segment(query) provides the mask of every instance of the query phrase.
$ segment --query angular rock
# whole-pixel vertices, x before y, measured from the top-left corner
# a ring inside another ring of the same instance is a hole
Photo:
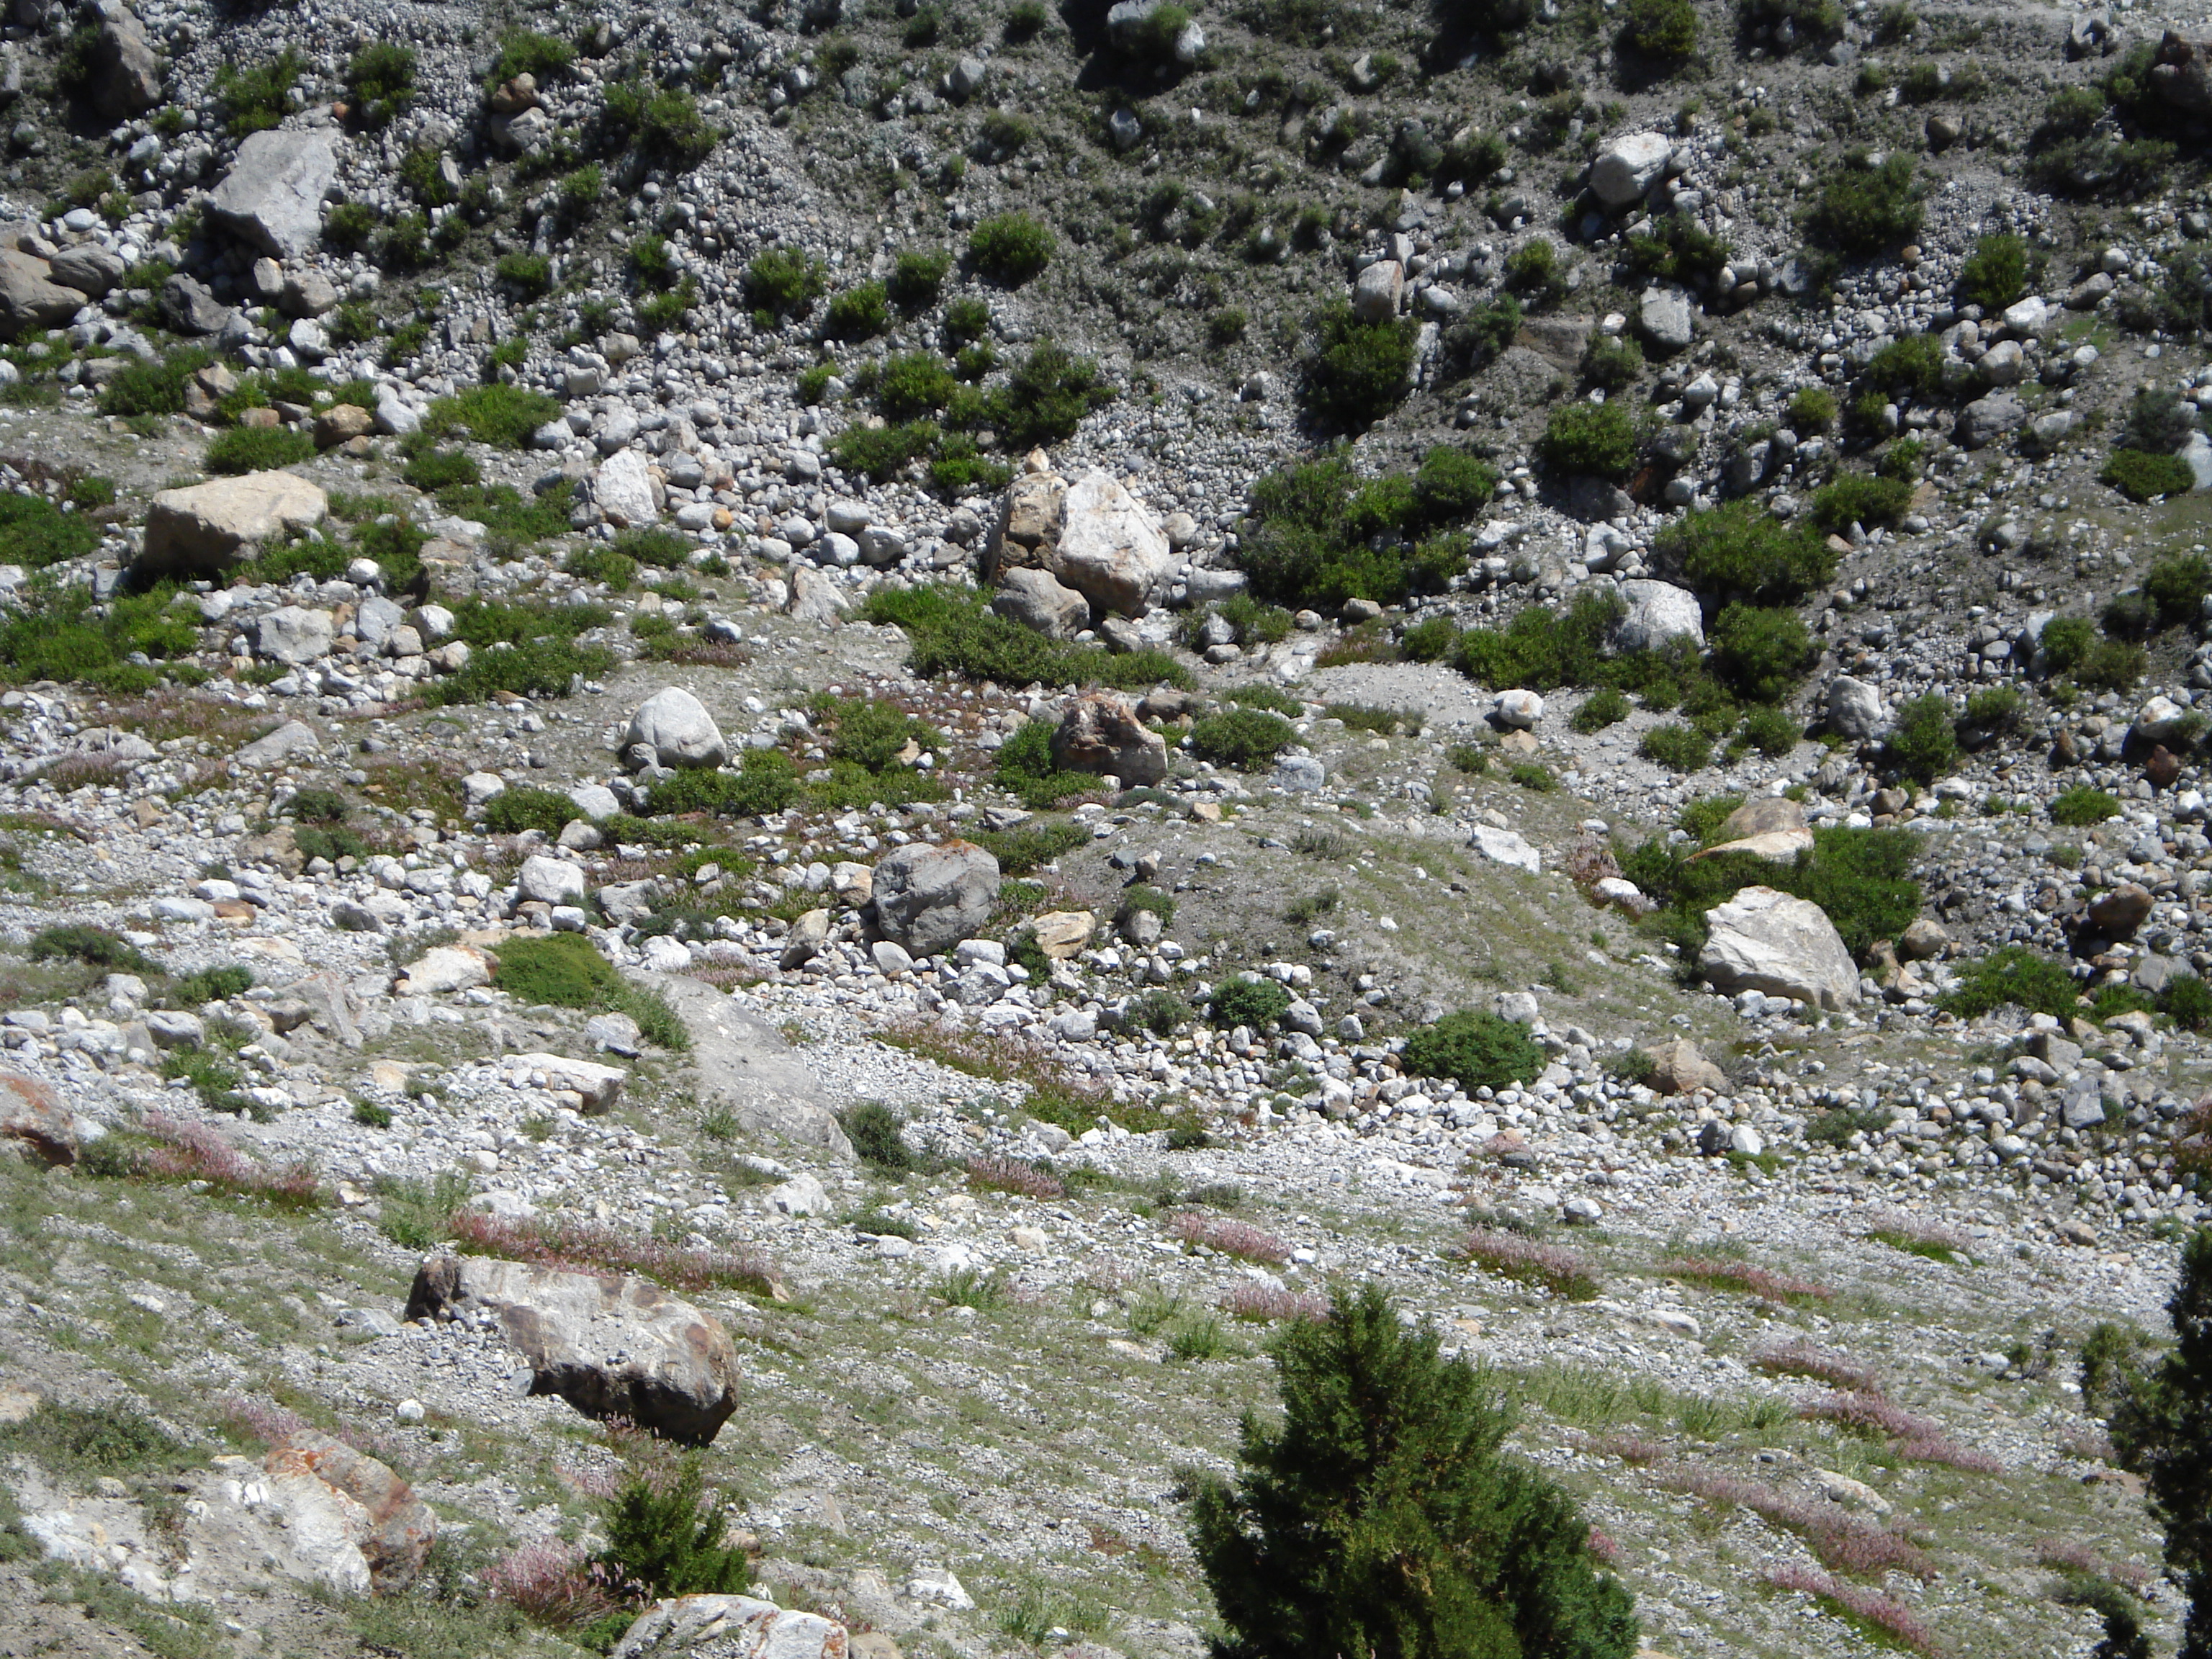
[[[793,572],[791,599],[787,612],[796,621],[830,626],[842,622],[849,601],[834,580],[811,565],[802,564]]]
[[[211,215],[250,243],[282,261],[293,261],[316,249],[321,240],[322,204],[336,179],[337,166],[334,130],[275,130],[252,133],[240,144],[230,170],[205,201]]]
[[[1089,911],[1054,911],[1038,915],[1030,924],[1031,933],[1040,950],[1050,961],[1067,960],[1076,956],[1088,945],[1097,927],[1096,915]]]
[[[0,338],[12,340],[26,331],[37,331],[64,325],[88,302],[86,294],[55,282],[48,262],[31,254],[10,249],[0,251]]]
[[[2110,938],[2123,939],[2131,936],[2148,917],[2154,905],[2154,896],[2141,884],[2124,881],[2116,887],[2102,893],[2090,902],[2087,913],[2088,922],[2100,933]]]
[[[1971,450],[1981,448],[2019,429],[2026,422],[2027,411],[2017,396],[2008,392],[1994,392],[1966,405],[1956,428],[1956,439],[1961,447]]]
[[[894,850],[877,863],[873,884],[873,904],[878,929],[916,957],[939,955],[961,941],[975,936],[990,919],[1001,878],[996,858],[982,848],[957,839],[938,845],[918,842]]]
[[[992,611],[1054,640],[1070,640],[1089,625],[1090,605],[1084,596],[1042,569],[1017,566],[1005,571],[991,602]]]
[[[1159,783],[1167,775],[1167,754],[1164,736],[1144,725],[1127,702],[1110,693],[1095,692],[1079,696],[1069,704],[1050,741],[1054,765],[1064,770],[1117,777],[1126,788]]]
[[[1799,999],[1832,1011],[1856,1005],[1859,994],[1857,969],[1832,923],[1818,905],[1767,887],[1752,885],[1705,914],[1710,936],[1698,957],[1699,971],[1723,994],[1753,988],[1771,996]]]
[[[147,518],[143,551],[133,566],[152,574],[216,574],[266,540],[276,539],[323,523],[328,513],[323,489],[291,472],[276,471],[253,473],[161,492],[153,498]]]
[[[238,763],[256,769],[285,765],[294,759],[319,753],[321,738],[313,727],[302,721],[291,720],[241,748],[234,757]]]
[[[451,993],[482,987],[490,981],[493,964],[484,952],[472,946],[434,946],[406,967],[394,988],[396,995],[409,996]]]
[[[302,1429],[268,1453],[262,1467],[271,1486],[289,1485],[293,1489],[285,1505],[293,1537],[302,1540],[336,1531],[359,1559],[368,1590],[386,1595],[405,1589],[420,1571],[437,1534],[435,1515],[386,1464],[323,1433]],[[319,1512],[321,1525],[307,1518]]]
[[[258,618],[253,626],[255,655],[268,660],[295,666],[318,660],[330,653],[335,637],[335,626],[331,612],[286,605]]]
[[[826,942],[830,914],[826,908],[817,908],[803,913],[790,927],[785,937],[778,964],[787,970],[800,967],[820,953]]]
[[[535,854],[525,860],[518,877],[518,890],[524,899],[557,906],[582,900],[587,886],[585,871],[580,865],[543,854]]]
[[[182,273],[173,274],[165,281],[158,295],[158,305],[164,321],[176,332],[203,337],[221,332],[232,317],[232,309],[218,301],[207,286]]]
[[[79,1142],[72,1114],[51,1085],[20,1073],[0,1072],[0,1142],[27,1160],[50,1167],[73,1164],[79,1155]]]
[[[1678,1038],[1672,1042],[1651,1045],[1644,1050],[1654,1062],[1648,1085],[1662,1094],[1676,1095],[1706,1088],[1717,1092],[1726,1089],[1728,1079],[1722,1069],[1708,1059],[1696,1043],[1687,1038]]]
[[[1669,354],[1686,349],[1693,340],[1693,309],[1688,295],[1677,287],[1654,287],[1644,291],[1638,301],[1638,322],[1640,329],[1656,349]]]
[[[1638,578],[1621,581],[1619,588],[1626,608],[1614,632],[1613,643],[1618,650],[1631,653],[1658,649],[1674,638],[1687,637],[1700,650],[1704,644],[1701,607],[1696,595],[1685,589],[1663,581]]]
[[[1826,721],[1830,730],[1840,736],[1856,740],[1869,738],[1880,733],[1887,725],[1887,714],[1878,687],[1849,676],[1838,676],[1830,684],[1826,701]]]
[[[1541,853],[1517,832],[1479,823],[1471,830],[1468,846],[1489,860],[1533,873],[1541,872]]]
[[[1764,831],[1715,844],[1691,855],[1690,863],[1731,854],[1745,854],[1779,863],[1791,863],[1801,852],[1809,852],[1814,846],[1814,836],[1810,829],[1801,825]]]
[[[525,1263],[445,1255],[425,1259],[411,1287],[404,1315],[409,1321],[490,1317],[505,1339],[532,1365],[533,1395],[559,1395],[580,1413],[594,1418],[623,1417],[649,1431],[687,1444],[709,1443],[737,1407],[738,1367],[729,1337],[717,1321],[642,1278],[568,1272]]]
[[[863,1653],[853,1644],[844,1626],[816,1614],[778,1608],[775,1604],[743,1595],[696,1595],[662,1600],[638,1617],[613,1650],[611,1659],[674,1659],[695,1654],[700,1659],[879,1659],[874,1652]]]
[[[1926,960],[1940,956],[1950,942],[1950,936],[1942,924],[1930,918],[1922,917],[1915,920],[1900,933],[1896,941],[1897,954],[1906,961]]]
[[[713,718],[691,691],[672,685],[653,695],[635,710],[623,743],[624,750],[641,744],[653,750],[658,764],[666,768],[719,767],[728,758],[728,745]]]
[[[142,114],[163,101],[161,62],[138,18],[119,0],[87,0],[79,15],[97,31],[88,64],[90,99],[103,118],[112,122]]]
[[[611,522],[623,528],[651,526],[659,517],[647,457],[641,451],[624,447],[608,458],[597,469],[592,480],[592,499]]]
[[[1063,500],[1059,534],[1048,569],[1065,585],[1084,594],[1097,611],[1131,617],[1142,616],[1150,607],[1154,592],[1164,585],[1172,556],[1167,540],[1151,514],[1115,478],[1095,470],[1070,485]]]
[[[97,243],[88,242],[57,252],[51,262],[50,272],[52,282],[94,298],[102,297],[113,289],[127,268],[121,256]]]
[[[1405,275],[1403,264],[1394,259],[1382,259],[1368,265],[1359,272],[1354,284],[1351,304],[1353,313],[1360,321],[1371,324],[1389,321],[1395,317],[1401,304]]]
[[[587,1115],[604,1114],[618,1103],[629,1074],[621,1067],[538,1051],[502,1056],[499,1063],[503,1069],[531,1074],[544,1073],[549,1087],[572,1091],[581,1097],[583,1111]]]
[[[1670,141],[1661,134],[1647,131],[1623,134],[1607,142],[1590,167],[1590,191],[1609,209],[1620,209],[1641,198],[1663,173],[1672,148]]]
[[[830,1100],[811,1066],[803,1060],[775,1026],[738,1006],[713,987],[683,975],[653,975],[647,981],[668,1000],[690,1036],[690,1062],[694,1074],[693,1091],[704,1108],[727,1109],[748,1134],[787,1139],[842,1159],[852,1157],[851,1146],[837,1121]]]

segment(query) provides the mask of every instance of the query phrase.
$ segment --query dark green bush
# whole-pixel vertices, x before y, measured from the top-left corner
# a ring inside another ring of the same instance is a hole
[[[2020,945],[2009,945],[1960,969],[1958,987],[1941,999],[1941,1007],[1962,1018],[1978,1018],[2007,1004],[2064,1019],[2075,1015],[2079,987],[2065,963]]]
[[[1060,644],[988,611],[985,595],[975,590],[930,586],[872,592],[864,614],[867,621],[903,628],[912,644],[908,665],[918,674],[954,673],[977,681],[990,679],[1004,686],[1104,684],[1124,690],[1148,689],[1162,683],[1188,689],[1194,683],[1188,671],[1164,652],[1110,653],[1096,647]]]
[[[1056,245],[1051,230],[1024,213],[1007,213],[982,221],[970,234],[968,250],[978,272],[1008,287],[1019,287],[1042,274],[1050,261]]]
[[[1916,333],[1893,341],[1875,354],[1863,372],[1862,383],[1891,392],[1908,392],[1924,398],[1940,389],[1942,355],[1940,341],[1934,336]]]
[[[2177,455],[2120,448],[2109,457],[2099,475],[2100,482],[2117,489],[2134,501],[2142,502],[2162,496],[2186,494],[2194,487],[2194,474],[2188,463]]]
[[[171,989],[171,995],[179,1007],[189,1009],[240,995],[255,983],[252,970],[240,966],[220,966],[200,969],[177,978]]]
[[[2212,593],[2212,562],[2201,554],[2171,555],[2158,560],[2143,580],[2143,593],[2154,606],[2158,622],[2164,626],[2178,626],[2194,622],[2200,614],[2204,599]]]
[[[1401,659],[1415,662],[1435,662],[1453,655],[1461,634],[1448,617],[1433,617],[1407,626],[1399,639],[1398,650]]]
[[[1846,473],[1814,493],[1809,509],[1813,523],[1824,531],[1841,534],[1855,522],[1869,528],[1892,526],[1907,509],[1913,492],[1911,485],[1899,479]]]
[[[707,1492],[699,1455],[684,1456],[672,1479],[662,1480],[644,1470],[630,1474],[605,1502],[602,1523],[606,1541],[592,1559],[601,1577],[627,1599],[645,1600],[693,1595],[738,1595],[750,1586],[750,1560],[744,1548],[723,1542],[730,1523],[721,1495]]]
[[[2179,1029],[2199,1033],[2212,1023],[2212,988],[2193,973],[2172,977],[2160,996],[2160,1008]]]
[[[1469,1093],[1482,1086],[1497,1089],[1532,1080],[1545,1068],[1546,1056],[1527,1026],[1486,1011],[1460,1011],[1412,1032],[1407,1038],[1403,1056],[1405,1069],[1412,1075],[1452,1079]]]
[[[1599,405],[1577,400],[1553,407],[1537,448],[1545,463],[1564,474],[1592,476],[1614,482],[1625,480],[1636,470],[1641,444],[1633,417],[1619,402],[1610,400]]]
[[[827,287],[827,271],[821,263],[791,247],[773,248],[754,258],[744,272],[744,285],[748,302],[768,319],[803,319]]]
[[[2178,155],[2177,145],[2157,133],[2166,117],[2150,88],[2149,72],[2156,49],[2155,42],[2138,40],[2095,85],[2066,87],[2050,99],[2027,147],[2029,178],[2039,189],[2072,197],[2129,198],[2154,189]]]
[[[1676,61],[1686,59],[1695,52],[1698,36],[1697,15],[1690,0],[1627,0],[1622,9],[1623,23],[1619,38],[1622,49],[1629,52],[1650,58]]]
[[[871,281],[834,296],[826,309],[823,331],[831,337],[848,340],[864,340],[882,333],[889,324],[889,295],[885,284]]]
[[[1838,407],[1833,395],[1821,387],[1804,387],[1793,394],[1787,406],[1792,428],[1802,435],[1822,434],[1832,429],[1838,418]]]
[[[1246,769],[1269,760],[1299,739],[1289,723],[1279,715],[1261,710],[1241,708],[1202,718],[1194,723],[1190,734],[1193,751],[1200,758]]]
[[[2115,796],[2089,786],[2077,785],[2064,790],[2051,801],[2049,810],[2053,823],[2069,827],[2087,827],[2118,816],[2121,808]]]
[[[1877,167],[1864,151],[1852,151],[1823,180],[1818,201],[1805,215],[1804,229],[1814,246],[1850,258],[1879,254],[1908,240],[1920,230],[1923,216],[1923,193],[1911,156],[1893,150]]]
[[[232,428],[219,434],[209,445],[204,458],[208,471],[219,474],[238,475],[285,467],[312,459],[316,453],[313,439],[295,427]]]
[[[1006,738],[994,757],[994,780],[1032,811],[1048,811],[1070,799],[1093,793],[1099,787],[1096,775],[1060,770],[1055,763],[1051,752],[1051,731],[1048,722],[1030,721]]]
[[[415,93],[416,54],[410,49],[386,41],[374,41],[357,51],[348,64],[344,78],[358,118],[368,126],[380,129],[411,106]]]
[[[2039,641],[2040,648],[2052,669],[2063,673],[2081,664],[2096,641],[2094,626],[2084,617],[2061,617],[2046,623]]]
[[[1459,636],[1455,665],[1471,678],[1492,690],[1519,688],[1543,692],[1593,683],[1600,674],[1605,645],[1625,609],[1618,595],[1608,591],[1583,592],[1565,616],[1534,605],[1523,609],[1504,629],[1474,629]]]
[[[1635,382],[1646,366],[1641,345],[1632,337],[1592,334],[1586,346],[1580,364],[1580,373],[1585,383],[1605,390],[1609,395],[1620,393]]]
[[[1832,578],[1838,558],[1812,525],[1776,520],[1761,502],[1747,499],[1686,515],[1662,528],[1655,544],[1661,556],[1678,567],[1687,583],[1703,593],[1766,605],[1795,603]]]
[[[1245,977],[1230,980],[1217,986],[1208,1005],[1208,1020],[1218,1028],[1230,1029],[1241,1025],[1261,1034],[1270,1031],[1289,1008],[1292,999],[1288,989],[1273,979]]]
[[[1628,237],[1624,262],[1638,276],[1668,282],[1694,283],[1715,277],[1729,261],[1732,248],[1726,240],[1705,229],[1692,216],[1674,210],[1654,217],[1648,228]]]
[[[1537,235],[1514,250],[1504,261],[1504,286],[1540,305],[1555,301],[1565,290],[1559,252],[1548,239]]]
[[[1632,1598],[1591,1553],[1591,1527],[1562,1487],[1500,1449],[1514,1417],[1487,1373],[1443,1355],[1433,1325],[1403,1322],[1381,1287],[1337,1291],[1326,1320],[1288,1320],[1273,1352],[1284,1406],[1280,1422],[1249,1414],[1241,1437],[1239,1484],[1200,1476],[1194,1498],[1191,1542],[1224,1627],[1224,1659],[1339,1659],[1339,1656],[1544,1656],[1546,1659],[1628,1659],[1638,1644]]]
[[[1638,751],[1643,757],[1675,771],[1687,773],[1703,769],[1711,760],[1711,741],[1705,733],[1693,726],[1669,722],[1647,730],[1639,740]]]
[[[1957,763],[1959,751],[1949,701],[1940,693],[1929,693],[1908,702],[1900,708],[1884,749],[1888,764],[1925,784],[1951,769]]]
[[[1299,398],[1308,415],[1323,424],[1352,432],[1364,431],[1399,405],[1409,387],[1416,332],[1412,324],[1391,320],[1367,323],[1357,320],[1347,306],[1339,302],[1322,309],[1310,324],[1309,349],[1302,362]]]
[[[1495,474],[1486,465],[1456,450],[1431,448],[1417,473],[1362,481],[1344,454],[1329,455],[1268,475],[1251,487],[1252,517],[1244,526],[1237,557],[1259,599],[1332,611],[1354,597],[1394,605],[1413,592],[1438,590],[1467,568],[1467,549],[1460,538],[1436,535],[1408,550],[1402,544],[1480,511],[1496,490]]]
[[[514,449],[526,447],[532,433],[560,415],[560,404],[547,393],[504,383],[471,386],[454,394],[433,399],[423,418],[421,431],[433,439],[459,431],[488,446]]]
[[[1778,758],[1791,752],[1804,735],[1802,723],[1779,707],[1760,706],[1747,712],[1742,728],[1742,738],[1764,756]]]
[[[684,89],[654,86],[647,81],[625,79],[607,82],[602,116],[610,132],[645,155],[664,159],[683,168],[695,167],[709,155],[723,134],[707,122],[693,94]]]
[[[572,638],[547,635],[499,648],[474,649],[466,665],[423,694],[426,702],[437,706],[487,702],[501,691],[526,696],[549,697],[568,696],[574,683],[605,673],[615,664],[612,653],[601,647],[578,647]]]
[[[1031,823],[1005,831],[976,830],[969,833],[969,839],[992,854],[1000,865],[1002,876],[1010,878],[1023,877],[1087,843],[1091,838],[1089,830],[1081,824],[1061,820]]]
[[[289,46],[275,56],[243,68],[234,61],[226,61],[215,73],[212,88],[226,113],[225,131],[234,138],[243,138],[252,133],[274,128],[282,122],[288,98],[305,67],[305,59]]]
[[[1606,729],[1626,719],[1632,710],[1627,697],[1613,687],[1603,687],[1589,695],[1570,719],[1570,728],[1576,732],[1587,735]]]
[[[1981,237],[1961,268],[1954,288],[1960,303],[1981,307],[1985,315],[1995,316],[2021,299],[2027,290],[2030,271],[2028,248],[2021,239],[2008,233]]]
[[[483,82],[487,91],[495,90],[520,74],[528,74],[543,85],[566,74],[574,64],[574,50],[571,45],[556,38],[522,27],[508,27],[501,33],[497,52]]]
[[[1735,603],[1724,608],[1716,621],[1711,639],[1715,671],[1739,695],[1758,702],[1774,702],[1789,693],[1818,659],[1819,651],[1806,627],[1795,612],[1785,609],[1762,609]]]
[[[908,464],[928,455],[940,435],[939,428],[931,421],[919,420],[878,428],[850,424],[840,433],[832,446],[832,457],[839,469],[849,474],[864,476],[878,483],[886,483]]]
[[[799,784],[796,765],[787,753],[776,749],[747,750],[737,771],[691,769],[681,770],[655,784],[648,795],[647,815],[655,817],[698,811],[737,817],[762,817],[781,811],[796,799]]]
[[[99,527],[81,514],[65,513],[46,497],[30,494],[0,493],[0,562],[16,563],[33,570],[93,552],[100,544]]]
[[[190,349],[173,352],[156,362],[134,361],[101,389],[97,404],[102,414],[127,416],[179,413],[185,408],[186,383],[194,374],[214,361],[213,354],[204,349]]]
[[[158,965],[119,934],[94,924],[72,923],[48,927],[33,934],[27,946],[27,957],[34,962],[60,957],[72,959],[112,970],[137,973],[158,971]]]
[[[486,804],[483,823],[486,830],[494,834],[516,834],[536,829],[549,836],[556,836],[570,822],[586,816],[568,795],[544,788],[522,787],[508,788]]]
[[[552,285],[550,264],[547,256],[517,251],[502,256],[495,265],[495,275],[526,299],[541,298]]]
[[[1113,402],[1115,394],[1092,358],[1074,355],[1051,339],[1039,342],[1010,373],[1006,384],[993,398],[988,413],[1006,450],[1019,453],[1033,447],[1059,444],[1073,438],[1082,417]]]
[[[916,1161],[902,1138],[903,1120],[881,1102],[862,1101],[840,1113],[840,1122],[857,1157],[872,1169],[891,1173],[902,1173],[914,1168]]]

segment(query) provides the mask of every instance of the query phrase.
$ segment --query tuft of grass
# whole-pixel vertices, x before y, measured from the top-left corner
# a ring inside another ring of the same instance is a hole
[[[1469,1262],[1516,1282],[1539,1285],[1569,1301],[1589,1301],[1601,1293],[1602,1285],[1584,1259],[1574,1251],[1509,1232],[1478,1228],[1470,1231],[1462,1241],[1458,1251]]]
[[[1831,1299],[1832,1292],[1825,1286],[1744,1262],[1720,1258],[1675,1257],[1661,1261],[1656,1270],[1662,1274],[1712,1287],[1742,1291],[1766,1300],[1793,1304]]]
[[[573,933],[552,933],[539,937],[516,937],[501,945],[494,982],[521,1001],[567,1007],[602,1009],[626,1012],[638,1023],[641,1034],[661,1048],[678,1052],[689,1050],[690,1036],[672,1007],[658,992],[632,986],[583,936]]]

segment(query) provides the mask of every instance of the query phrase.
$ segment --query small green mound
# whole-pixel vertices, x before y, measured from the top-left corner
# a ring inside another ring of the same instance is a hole
[[[1469,1093],[1480,1087],[1497,1089],[1528,1081],[1542,1072],[1547,1060],[1526,1025],[1486,1011],[1462,1010],[1410,1034],[1402,1055],[1407,1070],[1413,1075],[1452,1079]]]
[[[1237,978],[1217,986],[1208,1006],[1208,1018],[1213,1025],[1225,1030],[1243,1025],[1260,1033],[1268,1032],[1288,1010],[1293,999],[1286,988],[1272,979]]]
[[[550,836],[557,836],[566,824],[586,815],[567,795],[548,789],[526,787],[506,790],[485,805],[484,827],[494,834],[516,834],[534,829]]]
[[[635,988],[582,936],[572,933],[514,937],[498,947],[494,983],[520,1003],[624,1012],[636,1020],[644,1036],[661,1047],[679,1052],[690,1047],[688,1034],[667,1002],[656,992]]]
[[[1977,1018],[2007,1004],[2016,1006],[2031,1013],[2043,1013],[2063,1019],[2075,1013],[2080,987],[2064,962],[2039,954],[2022,945],[2008,945],[1966,967],[1960,974],[1958,987],[1942,999],[1939,1006],[1962,1018]]]

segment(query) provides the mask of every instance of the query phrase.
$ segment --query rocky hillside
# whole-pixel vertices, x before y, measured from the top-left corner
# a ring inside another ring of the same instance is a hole
[[[750,11],[399,4],[370,13],[17,1],[0,46],[0,1654],[764,1655],[781,1659],[1197,1659],[1221,1626],[1189,1540],[1190,1494],[1275,1399],[1271,1338],[1372,1281],[1514,1405],[1512,1446],[1572,1494],[1653,1655],[2075,1654],[2122,1618],[2172,1645],[2183,1601],[2108,1420],[2150,1356],[2212,1158],[2212,868],[2199,698],[2212,692],[2210,41],[2181,10],[1782,0],[1463,0],[1459,5],[765,3]]]

